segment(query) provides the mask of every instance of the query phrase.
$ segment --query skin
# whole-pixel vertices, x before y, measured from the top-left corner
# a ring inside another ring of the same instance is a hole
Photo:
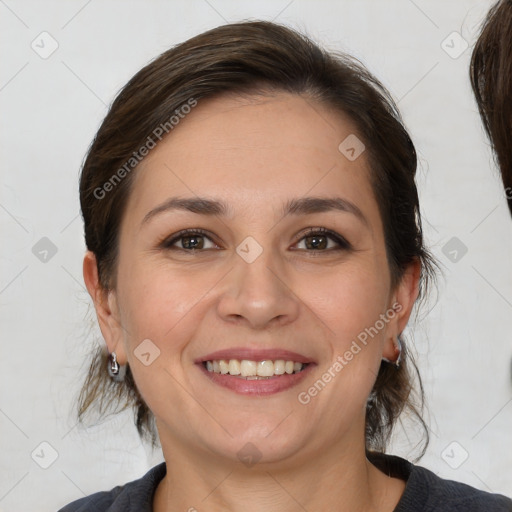
[[[139,390],[155,416],[168,472],[155,493],[154,508],[157,512],[194,509],[261,511],[271,503],[273,511],[311,510],[392,511],[402,495],[406,483],[380,473],[365,457],[364,420],[366,403],[383,357],[396,359],[393,341],[405,327],[418,293],[419,265],[410,265],[398,286],[392,289],[380,214],[370,183],[365,153],[351,163],[338,149],[339,143],[355,130],[349,119],[308,99],[286,93],[241,98],[230,94],[202,101],[139,165],[121,228],[116,289],[103,291],[99,285],[94,254],[88,252],[84,259],[84,279],[95,305],[99,323],[110,352],[115,351],[120,364],[129,363]],[[236,346],[289,349],[315,359],[317,364],[304,383],[270,396],[242,396],[208,381],[193,360],[217,350]],[[403,308],[306,406],[297,401],[298,392],[306,390],[348,349],[359,333],[370,326],[397,301]],[[353,203],[364,213],[365,223],[351,212],[332,211],[301,215],[280,215],[283,202],[304,196],[327,197],[339,196]],[[227,216],[211,216],[176,210],[163,213],[140,225],[146,214],[169,197],[204,197],[225,201],[231,209]],[[186,228],[201,228],[212,234],[193,255],[182,248],[183,238],[171,248],[161,248],[160,241]],[[327,248],[312,249],[304,230],[323,226],[346,238],[352,249],[331,250],[338,245],[330,239]],[[254,262],[248,264],[235,250],[247,236],[252,236],[264,250]],[[159,348],[161,354],[146,367],[133,352],[147,338]],[[257,464],[247,467],[236,455],[250,441],[262,455]]]

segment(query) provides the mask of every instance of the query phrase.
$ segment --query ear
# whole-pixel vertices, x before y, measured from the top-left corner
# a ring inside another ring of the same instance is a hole
[[[397,355],[396,346],[394,342],[405,328],[409,320],[414,305],[418,297],[421,268],[420,260],[416,260],[408,266],[403,275],[399,283],[392,292],[389,307],[395,311],[395,313],[389,322],[386,332],[386,338],[383,353],[383,357],[392,361],[396,361]]]
[[[106,290],[100,285],[96,257],[93,252],[87,251],[84,258],[83,265],[83,277],[88,291],[93,301],[101,331],[110,353],[115,351],[119,364],[123,365],[127,362],[123,339],[123,329],[121,325],[120,320],[117,298],[115,290]]]

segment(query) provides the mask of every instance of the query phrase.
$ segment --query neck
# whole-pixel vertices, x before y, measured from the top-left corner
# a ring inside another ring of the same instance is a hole
[[[204,453],[184,451],[181,444],[161,442],[167,466],[167,474],[158,486],[152,508],[157,512],[194,511],[207,510],[213,512],[243,510],[247,512],[257,512],[270,508],[277,512],[290,512],[300,510],[336,510],[340,512],[368,511],[391,512],[398,502],[406,484],[401,480],[388,477],[369,462],[365,457],[364,443],[354,443],[348,447],[331,446],[323,452],[315,451],[315,458],[295,456],[286,461],[270,463],[259,463],[249,467],[240,462],[216,457],[207,457]]]

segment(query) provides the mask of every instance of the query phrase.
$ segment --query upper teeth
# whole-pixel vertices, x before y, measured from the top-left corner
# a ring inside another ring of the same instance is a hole
[[[261,361],[243,360],[239,360],[233,359],[227,360],[223,360],[206,361],[206,367],[208,371],[223,374],[238,375],[245,377],[253,376],[270,377],[276,375],[281,375],[285,373],[290,374],[299,372],[303,369],[304,364],[299,362],[280,360],[265,360]]]

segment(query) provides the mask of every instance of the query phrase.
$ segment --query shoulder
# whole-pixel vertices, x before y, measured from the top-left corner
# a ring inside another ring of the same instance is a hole
[[[151,512],[153,495],[159,483],[166,474],[166,466],[164,461],[162,463],[152,468],[141,478],[116,487],[108,491],[99,492],[72,502],[60,509],[58,512],[144,512]]]
[[[426,510],[461,512],[512,512],[512,500],[502,495],[489,493],[459,482],[440,478],[429,470],[420,466],[413,466],[409,480],[406,486],[405,496],[409,487],[408,497],[412,505],[416,499],[424,500]]]
[[[486,492],[456,481],[440,478],[431,471],[423,467],[414,465],[399,457],[380,454],[372,454],[369,458],[372,463],[387,474],[406,480],[406,488],[394,512],[485,512],[512,512],[512,500],[502,495]]]

